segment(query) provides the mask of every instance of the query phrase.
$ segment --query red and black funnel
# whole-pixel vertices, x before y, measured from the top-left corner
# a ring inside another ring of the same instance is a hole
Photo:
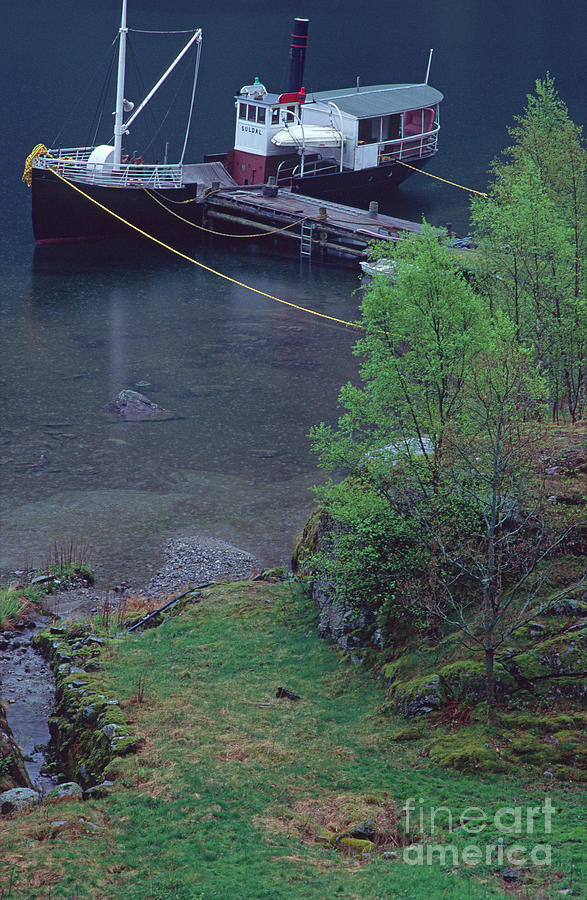
[[[291,62],[288,89],[290,93],[298,92],[302,86],[303,82],[305,59],[307,45],[309,20],[302,18],[295,18],[290,49],[290,58]]]

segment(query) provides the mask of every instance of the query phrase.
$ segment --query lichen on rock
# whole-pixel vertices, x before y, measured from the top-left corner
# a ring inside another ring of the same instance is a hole
[[[96,660],[108,640],[93,634],[90,627],[73,624],[68,630],[52,627],[45,629],[36,636],[35,643],[52,662],[56,679],[55,707],[49,721],[49,728],[58,765],[65,776],[77,782],[86,790],[101,781],[104,771],[113,758],[133,752],[139,747],[139,739],[128,727],[117,699],[108,695],[96,681],[96,675],[83,667]]]

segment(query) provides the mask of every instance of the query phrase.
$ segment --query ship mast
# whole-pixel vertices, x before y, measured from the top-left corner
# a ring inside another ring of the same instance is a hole
[[[127,0],[123,0],[122,5],[121,25],[119,31],[119,45],[118,66],[114,134],[114,153],[113,164],[118,167],[121,163],[122,147],[122,141],[125,128],[123,119],[124,113],[124,104],[125,72],[127,28]]]

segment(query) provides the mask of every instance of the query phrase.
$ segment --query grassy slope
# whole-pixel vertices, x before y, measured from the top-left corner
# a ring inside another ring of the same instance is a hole
[[[0,826],[0,861],[4,858],[3,896],[14,898],[124,898],[128,900],[229,900],[353,898],[454,898],[502,896],[504,883],[484,866],[453,872],[450,866],[409,866],[397,859],[357,860],[315,841],[318,820],[343,827],[346,818],[361,821],[370,807],[376,817],[382,805],[401,807],[409,796],[426,807],[448,804],[457,816],[469,805],[481,806],[489,815],[500,806],[540,805],[547,790],[557,810],[550,837],[538,832],[534,841],[553,844],[552,867],[529,872],[528,896],[550,897],[573,884],[571,896],[578,896],[574,868],[580,834],[579,793],[576,786],[544,786],[526,777],[468,776],[438,768],[418,754],[418,744],[396,744],[389,739],[394,722],[375,713],[384,693],[363,671],[338,658],[332,647],[316,639],[314,623],[304,617],[288,586],[243,583],[210,590],[201,605],[189,606],[159,629],[125,638],[105,652],[107,668],[95,675],[125,700],[125,713],[146,740],[138,755],[115,762],[118,789],[104,800],[44,807]],[[470,842],[492,843],[497,835],[490,827],[481,840],[456,832],[441,839],[462,846]],[[299,703],[274,698],[279,683],[303,696]],[[524,836],[510,835],[504,843],[524,843]]]

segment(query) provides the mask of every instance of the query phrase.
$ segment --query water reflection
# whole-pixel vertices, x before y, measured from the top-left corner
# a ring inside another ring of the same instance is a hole
[[[312,502],[308,489],[318,475],[305,438],[312,422],[334,419],[339,385],[355,375],[356,363],[350,352],[357,333],[302,314],[186,264],[176,264],[130,242],[123,250],[109,247],[111,265],[105,266],[106,245],[78,249],[74,268],[69,247],[48,257],[38,252],[28,283],[21,283],[19,301],[12,306],[10,329],[3,328],[2,350],[13,362],[2,371],[4,395],[17,399],[7,409],[2,457],[3,570],[22,566],[24,556],[41,562],[56,538],[88,541],[103,564],[102,580],[139,579],[156,563],[156,553],[166,536],[177,531],[199,532],[231,541],[273,563],[288,560],[296,532],[301,528]],[[356,318],[358,277],[354,270],[303,267],[272,257],[237,257],[221,249],[206,248],[206,263],[264,291],[343,318]],[[137,390],[177,415],[172,421],[114,424],[99,414],[101,407],[125,388]]]

